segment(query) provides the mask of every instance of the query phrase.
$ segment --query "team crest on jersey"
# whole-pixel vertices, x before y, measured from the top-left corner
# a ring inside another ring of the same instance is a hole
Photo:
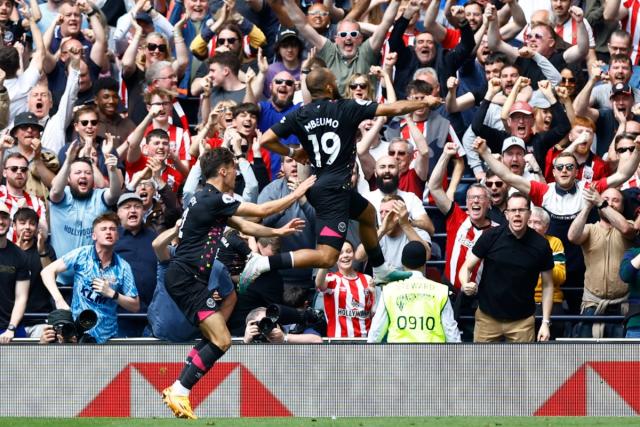
[[[233,197],[227,194],[223,194],[222,197],[223,202],[229,204],[234,202],[235,200]]]
[[[345,232],[347,227],[346,226],[345,222],[340,222],[338,225],[338,230],[342,233],[344,233]]]
[[[206,304],[208,308],[215,308],[216,304],[213,298],[209,298],[206,300]]]

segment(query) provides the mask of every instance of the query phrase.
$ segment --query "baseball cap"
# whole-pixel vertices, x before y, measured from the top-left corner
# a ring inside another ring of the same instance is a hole
[[[516,101],[512,106],[509,111],[509,116],[510,116],[515,113],[522,113],[526,114],[531,115],[533,114],[533,110],[530,104],[524,101]]]
[[[0,213],[4,213],[8,215],[11,215],[11,213],[9,209],[6,205],[5,203],[0,201]]]
[[[136,194],[137,193],[131,192],[127,192],[129,193],[122,194],[119,198],[117,202],[117,207],[118,207],[128,201],[133,200],[143,203],[141,197]]]
[[[278,49],[280,45],[281,44],[286,40],[292,38],[296,39],[301,46],[302,42],[298,35],[298,32],[295,30],[286,28],[279,32],[277,39],[276,40],[276,44],[275,48]]]
[[[629,85],[624,83],[617,83],[612,87],[611,96],[612,97],[619,94],[623,94],[628,96],[632,96],[632,91]]]
[[[36,126],[41,132],[43,130],[43,126],[39,122],[37,118],[33,113],[29,112],[24,112],[17,114],[14,120],[14,124],[11,130],[11,135],[13,135],[16,129],[21,126],[30,125]]]
[[[47,323],[52,326],[66,323],[70,324],[74,324],[74,322],[71,311],[62,309],[57,309],[50,312],[47,318]]]
[[[401,261],[404,266],[410,269],[415,269],[423,267],[426,263],[427,259],[427,255],[425,246],[421,243],[416,241],[410,241],[403,249],[402,254]]]
[[[526,147],[524,142],[521,138],[513,136],[507,138],[503,141],[502,148],[501,152],[503,153],[509,149],[510,147],[515,146],[521,147],[522,149],[526,151]]]

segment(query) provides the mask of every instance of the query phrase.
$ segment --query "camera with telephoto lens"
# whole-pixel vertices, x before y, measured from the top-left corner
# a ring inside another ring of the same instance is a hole
[[[94,327],[97,323],[98,318],[96,312],[90,309],[82,310],[74,322],[70,310],[54,310],[48,315],[47,324],[52,325],[56,335],[56,342],[58,336],[62,337],[62,342],[67,343],[73,342],[74,338],[80,343],[96,343],[95,338],[88,334],[86,332]]]
[[[301,309],[295,309],[290,307],[277,304],[272,304],[267,307],[265,316],[257,323],[259,332],[253,339],[254,342],[269,342],[268,335],[279,325],[295,325],[288,333],[297,334],[301,334],[309,327],[313,327],[324,322],[324,311],[311,308]]]

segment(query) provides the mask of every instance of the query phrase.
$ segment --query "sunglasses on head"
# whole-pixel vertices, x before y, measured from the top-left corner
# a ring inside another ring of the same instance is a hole
[[[574,165],[576,164],[555,164],[554,167],[557,171],[561,172],[564,168],[565,169],[570,172],[574,170],[576,166]]]
[[[486,186],[490,188],[494,186],[497,188],[502,188],[504,183],[505,182],[499,181],[494,182],[488,181],[485,184]]]
[[[635,146],[631,146],[627,147],[620,147],[615,149],[616,153],[621,154],[628,151],[629,153],[633,153],[635,149]]]
[[[150,51],[156,51],[156,50],[161,52],[166,53],[167,49],[167,46],[164,44],[147,43],[147,49]]]
[[[13,173],[15,173],[19,171],[23,173],[25,173],[28,171],[28,167],[24,166],[10,166],[5,168],[5,169],[9,170]]]
[[[238,40],[238,38],[234,37],[224,38],[218,37],[217,42],[219,45],[228,44],[235,44]]]
[[[350,89],[354,90],[358,88],[361,89],[367,89],[368,87],[368,83],[353,83],[349,85]]]
[[[349,32],[345,31],[341,31],[343,32],[338,32],[338,36],[342,38],[346,38],[348,36],[355,38],[359,36],[359,31],[351,31]]]
[[[286,79],[274,79],[273,82],[277,85],[285,84],[286,86],[293,87],[294,83],[295,83],[294,80]]]
[[[98,124],[98,120],[96,119],[94,120],[80,120],[79,122],[81,125],[86,127],[87,126],[90,124],[93,126],[95,126]]]

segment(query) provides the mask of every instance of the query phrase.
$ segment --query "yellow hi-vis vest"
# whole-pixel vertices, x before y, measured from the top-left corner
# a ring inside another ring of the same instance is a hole
[[[446,339],[441,320],[441,314],[448,300],[448,287],[437,282],[419,276],[415,276],[408,279],[387,284],[384,288],[382,297],[389,317],[389,324],[387,338],[387,343],[444,343]]]

